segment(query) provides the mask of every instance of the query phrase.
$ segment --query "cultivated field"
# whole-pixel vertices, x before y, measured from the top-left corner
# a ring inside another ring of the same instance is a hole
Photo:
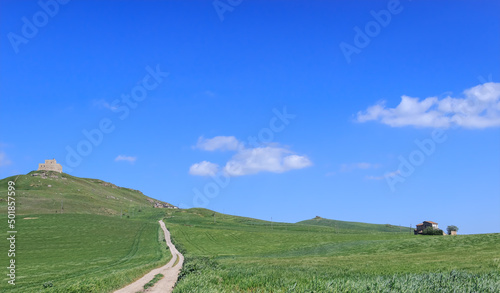
[[[163,210],[152,208],[148,198],[138,191],[120,187],[95,179],[79,178],[64,173],[32,171],[27,175],[14,176],[0,180],[0,190],[7,190],[7,181],[16,179],[16,286],[8,285],[6,274],[1,275],[0,292],[100,292],[109,292],[113,289],[117,289],[133,281],[151,269],[167,263],[171,256],[163,239],[163,234],[157,222],[164,214]],[[0,241],[0,263],[7,268],[8,262],[8,241]],[[7,230],[6,201],[0,201],[0,221]]]
[[[293,224],[272,222],[215,213],[205,209],[174,210],[152,208],[144,195],[134,190],[119,188],[99,180],[73,177],[66,174],[53,174],[47,178],[25,175],[19,177],[16,186],[17,209],[16,228],[16,287],[9,285],[6,277],[1,277],[0,292],[111,292],[137,279],[150,270],[165,264],[171,256],[163,240],[163,235],[157,221],[163,217],[177,247],[186,257],[185,264],[174,292],[444,292],[500,292],[500,234],[445,236],[415,236],[405,227],[339,221],[317,218]],[[0,263],[7,264],[7,253],[0,253]],[[0,250],[7,252],[8,241],[1,241]],[[0,212],[0,220],[7,227],[6,213]],[[0,188],[7,190],[6,185],[9,178],[0,180]],[[1,201],[0,209],[6,211],[6,203]],[[60,200],[64,200],[64,211],[60,209]]]
[[[166,222],[176,244],[184,250],[186,257],[185,267],[181,273],[181,279],[174,292],[434,292],[500,292],[500,234],[449,236],[414,236],[406,232],[391,232],[355,233],[354,227],[344,231],[327,226],[315,225],[273,223],[245,218],[216,214],[216,223],[214,224],[212,211],[200,209],[171,211]]]
[[[0,286],[0,292],[108,292],[113,289],[117,289],[131,282],[150,270],[166,263],[171,256],[162,240],[163,234],[155,220],[145,218],[130,219],[97,215],[73,214],[40,214],[27,217],[20,217],[17,223],[18,227],[17,251],[16,255],[17,277],[15,286],[7,284],[7,279],[3,274]],[[5,265],[8,261],[6,253],[1,253],[0,262]],[[6,241],[1,241],[0,251],[8,251]],[[7,221],[3,215],[0,221]]]

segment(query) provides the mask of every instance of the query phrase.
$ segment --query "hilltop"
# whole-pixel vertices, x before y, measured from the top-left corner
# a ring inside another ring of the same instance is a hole
[[[136,190],[118,186],[111,183],[96,179],[75,177],[68,174],[51,171],[32,171],[25,175],[18,175],[5,178],[0,180],[0,190],[7,190],[7,185],[10,180],[15,181],[17,203],[16,205],[18,214],[41,214],[70,213],[79,213],[105,215],[119,215],[124,211],[130,212],[137,211],[142,208],[155,206],[169,208],[175,208],[171,204],[151,198]],[[0,202],[1,206],[6,202]]]
[[[410,231],[408,227],[392,225],[393,224],[374,224],[358,222],[353,222],[336,220],[328,219],[317,216],[315,218],[298,222],[296,224],[300,224],[331,227],[339,231],[346,233],[357,233],[361,232],[365,233],[376,232],[409,232],[413,233],[413,230]]]

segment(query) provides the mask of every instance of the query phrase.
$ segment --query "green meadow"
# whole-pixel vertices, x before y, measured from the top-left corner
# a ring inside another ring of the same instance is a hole
[[[26,175],[14,176],[0,180],[0,189],[6,191],[8,180],[16,180],[16,286],[8,284],[6,274],[1,275],[0,292],[100,292],[108,292],[122,287],[138,278],[150,270],[166,263],[171,256],[164,241],[163,233],[157,222],[164,214],[163,209],[154,209],[146,196],[135,190],[118,187],[100,180],[74,177],[64,173],[46,172],[47,176],[41,177],[42,172],[34,171]],[[9,242],[0,241],[0,262],[6,268],[9,261],[7,254]],[[7,232],[6,201],[0,201],[0,220]]]
[[[35,292],[108,292],[113,289],[117,289],[133,281],[150,270],[166,263],[171,256],[163,239],[163,233],[155,219],[122,219],[115,217],[85,214],[40,214],[19,217],[17,223],[16,286],[9,285],[3,273],[0,288],[0,292]],[[2,265],[8,262],[6,252],[2,253],[0,259]],[[2,241],[0,247],[0,251],[8,251],[6,242]],[[1,221],[7,220],[3,216]]]
[[[163,218],[172,235],[174,243],[186,258],[174,292],[500,292],[500,234],[444,236],[412,236],[409,228],[385,224],[372,224],[331,220],[318,217],[297,223],[278,223],[217,213],[204,209],[177,210],[152,208],[149,199],[138,191],[118,187],[100,180],[74,177],[64,174],[51,174],[45,178],[30,175],[16,177],[16,286],[8,285],[6,274],[1,277],[0,292],[111,292],[137,279],[150,270],[166,263],[171,257],[157,221]],[[0,241],[0,262],[6,266],[9,260],[7,256],[8,241]],[[6,201],[0,202],[0,222],[4,223],[7,232]],[[7,191],[7,182],[15,177],[0,180],[0,188]]]
[[[215,224],[212,210],[192,209],[169,212],[169,217],[166,221],[176,243],[186,255],[186,260],[180,280],[174,292],[434,292],[500,292],[500,234],[448,236],[413,236],[406,231],[382,232],[377,231],[382,225],[373,225],[373,233],[366,230],[371,224],[358,223],[363,230],[356,234],[356,223],[345,225],[345,231],[338,222],[335,229],[327,220],[325,225],[273,223],[215,213]]]
[[[18,200],[16,207],[19,214],[39,214],[78,213],[95,214],[111,216],[119,216],[123,213],[127,216],[133,216],[142,208],[151,207],[152,203],[148,199],[156,201],[144,195],[140,191],[122,187],[97,179],[75,177],[68,174],[49,171],[33,171],[25,175],[13,176],[0,180],[0,190],[7,190],[8,181],[12,180],[16,182],[16,197]],[[0,207],[6,203],[0,202]],[[2,209],[2,214],[5,210],[6,209]]]

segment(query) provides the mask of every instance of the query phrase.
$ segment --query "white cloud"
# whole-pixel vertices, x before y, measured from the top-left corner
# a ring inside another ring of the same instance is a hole
[[[98,99],[93,99],[92,102],[93,106],[98,108],[99,109],[104,109],[102,108],[108,109],[113,111],[117,109],[116,105],[115,107],[108,103],[106,100],[102,99],[96,100]]]
[[[293,154],[290,150],[283,148],[271,146],[267,146],[241,150],[227,162],[223,170],[227,174],[231,176],[239,176],[259,173],[260,172],[264,172],[281,173],[295,169],[301,169],[312,165],[311,161],[306,157]]]
[[[121,161],[126,161],[132,164],[136,162],[137,157],[130,156],[118,155],[115,159],[116,162]]]
[[[281,173],[296,169],[301,169],[312,165],[311,161],[305,156],[301,156],[288,149],[275,144],[262,147],[249,148],[245,148],[243,143],[239,142],[234,136],[218,136],[211,139],[205,139],[201,136],[195,148],[211,151],[218,150],[227,150],[236,151],[236,154],[220,169],[218,165],[207,161],[200,162],[191,166],[189,172],[192,175],[207,176],[213,175],[220,170],[225,174],[229,176],[240,176],[264,172]]]
[[[216,95],[213,91],[207,90],[203,93],[207,96],[210,97],[215,97]]]
[[[361,163],[342,164],[340,170],[342,172],[349,172],[358,169],[362,169],[364,170],[369,169],[376,168],[380,167],[380,164],[375,164],[363,162],[359,162]]]
[[[447,128],[453,126],[459,126],[469,128],[479,128],[496,127],[500,126],[500,83],[488,82],[463,91],[464,98],[454,98],[449,96],[443,99],[439,99],[436,97],[429,97],[425,99],[414,98],[402,95],[400,104],[394,108],[387,108],[384,101],[380,102],[375,105],[369,107],[364,111],[357,112],[357,122],[364,122],[374,120],[393,127],[411,126],[420,127]]]
[[[387,178],[394,177],[400,174],[400,170],[395,170],[397,171],[387,173],[382,176],[367,176],[366,179],[373,180],[382,180]]]
[[[233,136],[217,136],[210,139],[206,139],[202,137],[199,137],[196,148],[208,151],[212,151],[219,150],[223,151],[228,150],[237,150],[242,148],[244,146]]]
[[[216,174],[219,168],[220,167],[216,164],[206,161],[201,161],[203,162],[193,164],[190,168],[189,170],[189,174],[199,176],[212,176]]]
[[[4,151],[0,151],[0,167],[3,167],[11,164],[12,163],[7,157]]]

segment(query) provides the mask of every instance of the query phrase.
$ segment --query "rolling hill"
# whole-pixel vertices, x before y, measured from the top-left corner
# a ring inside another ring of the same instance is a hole
[[[328,219],[316,216],[315,218],[298,222],[297,224],[313,225],[331,227],[335,229],[344,233],[358,233],[362,232],[366,233],[381,232],[404,232],[409,233],[414,231],[408,227],[398,226],[387,224],[373,224],[358,222],[352,222]]]
[[[171,207],[173,206],[146,196],[140,191],[122,187],[98,179],[80,178],[64,173],[60,173],[52,171],[33,171],[25,175],[21,175],[13,176],[0,180],[0,190],[7,190],[7,183],[11,180],[16,182],[17,214],[30,214],[34,213],[38,214],[65,213],[81,213],[116,216],[122,213],[128,214],[137,212],[141,208],[152,206],[156,203]],[[0,202],[0,206],[6,202]]]
[[[0,292],[75,292],[110,292],[132,282],[152,269],[165,264],[171,257],[163,239],[163,234],[157,221],[165,216],[165,208],[153,208],[154,204],[171,207],[171,205],[148,197],[136,190],[120,187],[102,180],[76,177],[63,173],[48,171],[33,171],[25,175],[13,176],[0,180],[0,190],[6,190],[9,180],[15,181],[16,214],[15,223],[17,242],[15,260],[18,265],[16,282],[15,286],[8,284],[6,274],[1,278]],[[0,221],[7,223],[6,191],[0,200]],[[6,253],[0,253],[0,263],[5,264],[10,263]],[[9,251],[7,241],[0,241],[0,251]]]
[[[157,221],[163,218],[176,246],[187,258],[174,292],[401,292],[431,292],[438,289],[442,292],[498,292],[500,288],[499,260],[500,234],[445,236],[411,236],[407,227],[332,220],[319,217],[295,223],[273,222],[224,214],[201,208],[185,209],[152,208],[158,201],[146,196],[139,191],[121,187],[97,179],[79,178],[67,174],[45,171],[34,171],[24,175],[14,176],[0,180],[0,189],[7,190],[7,181],[16,181],[16,227],[20,245],[16,261],[20,267],[15,287],[9,287],[5,275],[0,284],[0,292],[110,292],[136,280],[151,269],[166,263],[171,256],[164,242],[162,232]],[[0,202],[0,221],[7,222],[6,202],[4,196]],[[0,253],[0,263],[8,263],[7,253]],[[8,251],[8,242],[4,241],[0,243],[0,251]],[[169,203],[160,202],[163,206],[172,207]]]
[[[500,234],[445,236],[421,236],[399,231],[399,227],[389,227],[392,231],[385,231],[385,225],[356,223],[347,225],[342,229],[335,229],[333,220],[319,219],[292,224],[271,222],[222,214],[204,209],[168,210],[165,222],[177,246],[185,256],[184,267],[174,293],[195,292],[386,292],[500,292],[500,276],[498,272],[500,255]],[[381,226],[381,231],[375,231]]]

